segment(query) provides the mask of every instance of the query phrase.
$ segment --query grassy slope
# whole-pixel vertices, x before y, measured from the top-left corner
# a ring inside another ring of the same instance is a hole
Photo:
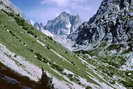
[[[128,89],[133,88],[133,71],[131,70],[126,70],[128,71],[122,70],[120,68],[121,66],[125,64],[125,63],[128,59],[129,54],[132,53],[132,49],[133,39],[129,39],[128,43],[124,44],[125,43],[115,44],[109,45],[109,44],[105,42],[101,42],[100,46],[97,48],[93,50],[87,51],[80,51],[75,53],[77,54],[83,58],[85,60],[87,60],[87,62],[95,66],[97,70],[101,71],[103,74],[105,79],[110,81],[112,83],[118,82],[124,84]],[[129,21],[133,20],[133,16],[128,16],[130,17],[124,16],[126,17],[122,17],[123,21]],[[132,14],[133,12],[133,8],[130,8],[129,10]],[[111,77],[116,76],[118,76],[116,77],[121,79],[114,79]],[[88,55],[92,57],[94,57],[90,59],[88,56]],[[116,51],[116,53],[112,53],[115,51]],[[128,46],[130,47],[127,47]]]
[[[128,59],[127,55],[131,52],[133,52],[129,49],[127,49],[127,47],[122,44],[114,44],[110,45],[105,42],[103,42],[99,47],[93,50],[89,51],[82,51],[76,52],[76,53],[89,63],[95,66],[97,71],[98,70],[101,71],[103,74],[105,79],[110,81],[110,83],[113,83],[111,84],[118,82],[124,84],[124,86],[125,86],[130,89],[131,88],[133,88],[133,71],[131,70],[129,71],[121,70],[120,67],[125,64],[126,60]],[[113,76],[117,76],[117,78],[115,79],[113,79]],[[117,53],[113,53],[114,50],[118,52]],[[88,55],[92,57],[91,59],[87,57],[89,56]],[[128,74],[131,73],[130,75]],[[121,49],[123,50],[120,50]]]
[[[67,69],[74,73],[76,75],[78,75],[86,79],[87,79],[88,82],[91,82],[98,85],[97,82],[93,81],[89,75],[94,75],[95,77],[103,82],[105,81],[102,79],[93,72],[93,70],[89,69],[86,65],[82,64],[81,60],[74,54],[71,52],[70,52],[59,44],[54,41],[49,37],[45,36],[45,35],[38,31],[30,25],[24,20],[20,17],[16,15],[11,14],[0,11],[0,43],[4,44],[5,46],[13,52],[17,53],[16,54],[24,57],[29,61],[40,67],[42,67],[47,71],[52,74],[56,76],[60,79],[65,80],[63,77],[54,71],[52,70],[54,69],[61,73],[63,75],[62,71],[64,70],[62,69]],[[64,75],[66,76],[71,80],[78,82],[78,80],[74,77],[68,75]],[[58,53],[60,56],[57,55],[57,54],[50,50],[53,50]],[[45,46],[45,47],[39,43],[40,42],[46,45]],[[64,58],[60,57],[61,56],[65,57]],[[38,39],[39,42],[37,42]]]

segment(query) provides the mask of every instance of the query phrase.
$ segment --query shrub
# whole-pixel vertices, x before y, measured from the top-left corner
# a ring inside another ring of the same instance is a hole
[[[55,64],[52,64],[51,66],[52,68],[57,70],[61,72],[63,71],[63,67],[62,69],[59,65]]]

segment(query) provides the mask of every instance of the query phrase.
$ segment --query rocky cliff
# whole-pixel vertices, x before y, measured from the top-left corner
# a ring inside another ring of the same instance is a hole
[[[53,20],[48,21],[48,22],[45,27],[45,29],[56,35],[67,35],[71,33],[76,30],[76,29],[79,25],[80,24],[80,20],[79,16],[74,16],[67,13],[66,12],[62,12],[60,15]]]
[[[71,37],[74,41],[75,39],[76,45],[84,46],[83,45],[87,46],[91,45],[93,47],[99,44],[99,42],[104,41],[102,40],[106,41],[105,40],[109,42],[114,43],[128,42],[132,41],[133,33],[133,1],[131,0],[103,0],[100,7],[97,12],[88,22],[84,22],[78,29],[75,33],[73,33]]]
[[[133,0],[103,0],[96,14],[87,22],[85,22],[81,25],[79,27],[74,33],[69,36],[74,42],[73,49],[77,54],[81,56],[84,60],[93,65],[97,68],[95,69],[99,71],[106,75],[105,79],[113,84],[115,84],[120,83],[118,84],[123,85],[128,89],[133,88],[133,83],[132,85],[133,79],[133,38]],[[122,89],[124,88],[119,88]]]
[[[14,6],[10,0],[0,0],[0,9],[6,10],[6,11],[15,13],[16,14],[20,14],[20,10]]]

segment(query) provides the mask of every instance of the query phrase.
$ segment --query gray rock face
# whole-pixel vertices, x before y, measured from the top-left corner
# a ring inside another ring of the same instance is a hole
[[[11,12],[16,14],[20,14],[20,10],[13,5],[11,1],[10,3],[10,0],[0,0],[0,10],[2,10],[2,9],[8,12]]]
[[[44,27],[43,23],[36,23],[38,22],[34,23],[34,27],[41,31],[44,30]]]
[[[100,41],[105,40],[113,43],[124,42],[128,42],[132,40],[133,36],[133,0],[103,0],[99,9],[95,15],[87,22],[83,23],[72,35],[71,33],[71,39],[74,40],[76,45],[86,45],[95,44],[95,45],[99,43]]]
[[[79,16],[73,16],[65,12],[62,12],[60,15],[53,20],[48,21],[47,25],[46,23],[45,29],[56,35],[67,35],[73,32],[74,30],[75,32],[75,30],[79,25],[80,24],[80,20]]]

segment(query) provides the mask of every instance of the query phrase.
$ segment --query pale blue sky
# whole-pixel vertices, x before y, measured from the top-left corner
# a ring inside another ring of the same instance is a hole
[[[102,0],[11,0],[16,6],[20,8],[27,18],[34,20],[32,21],[42,22],[46,23],[47,21],[52,19],[59,15],[61,12],[65,11],[74,15],[79,15],[83,21],[88,21],[90,17],[94,15],[96,12]]]

